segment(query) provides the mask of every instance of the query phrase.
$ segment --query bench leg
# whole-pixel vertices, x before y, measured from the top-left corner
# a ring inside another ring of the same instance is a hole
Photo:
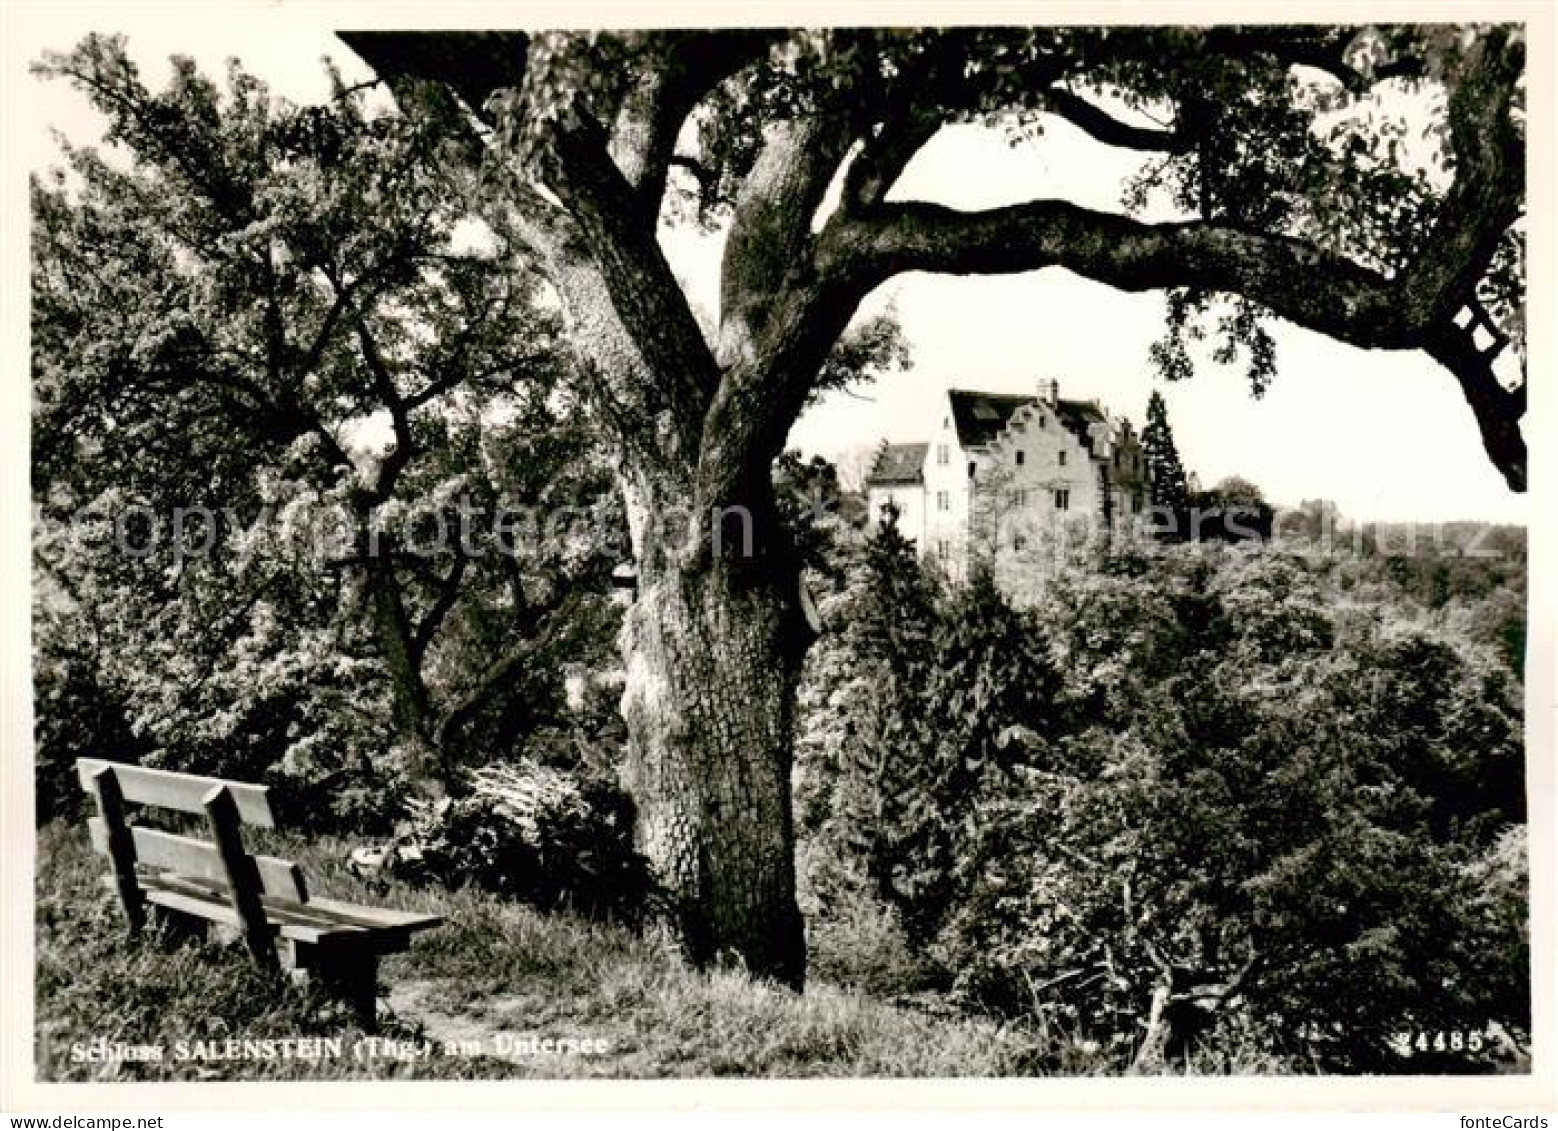
[[[343,1001],[350,1007],[357,1022],[370,1033],[376,1026],[376,1011],[378,980],[378,955],[372,951],[328,949],[288,940],[284,961],[295,980],[312,983],[330,997]]]
[[[107,833],[107,850],[112,866],[111,876],[131,935],[138,934],[146,921],[146,901],[135,872],[135,853],[131,832],[125,820],[123,793],[112,767],[104,766],[96,771],[91,778],[91,790],[99,817]]]

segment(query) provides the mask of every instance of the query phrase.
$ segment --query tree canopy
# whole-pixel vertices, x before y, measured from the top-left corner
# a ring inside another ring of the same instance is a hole
[[[790,778],[795,691],[812,628],[802,611],[797,553],[774,497],[771,467],[865,297],[902,273],[1005,274],[1059,267],[1121,290],[1169,292],[1168,334],[1153,358],[1170,377],[1184,374],[1188,339],[1217,333],[1222,360],[1243,355],[1257,392],[1276,366],[1264,319],[1281,318],[1363,349],[1424,349],[1450,371],[1465,395],[1489,458],[1514,490],[1525,489],[1524,380],[1506,388],[1493,362],[1520,333],[1524,43],[1520,26],[1304,27],[979,27],[573,31],[345,32],[342,37],[389,83],[402,107],[442,119],[449,163],[491,228],[525,249],[560,301],[580,369],[582,394],[614,453],[637,564],[638,591],[621,636],[628,675],[623,701],[642,843],[676,910],[680,935],[700,962],[733,953],[751,970],[802,983],[805,939],[795,898]],[[902,173],[947,123],[980,122],[1030,138],[1056,117],[1071,122],[1100,144],[1155,156],[1113,212],[1051,198],[965,212],[900,192]],[[658,228],[681,217],[724,231],[717,313],[703,325],[665,258]],[[1407,144],[1399,115],[1384,113],[1385,93],[1419,98],[1427,131]],[[754,535],[737,547],[719,537],[721,517],[740,509]],[[690,528],[667,540],[661,518],[672,507],[691,514]]]
[[[49,536],[39,542],[46,667],[81,672],[124,710],[139,747],[180,765],[258,776],[279,765],[299,788],[333,783],[341,807],[366,780],[448,779],[474,749],[505,750],[560,716],[563,661],[599,662],[616,626],[605,580],[624,539],[603,453],[571,404],[555,313],[538,300],[539,279],[498,240],[470,234],[463,191],[438,158],[439,124],[369,106],[366,93],[337,83],[326,105],[293,107],[234,66],[223,88],[180,59],[166,91],[147,90],[118,40],[94,36],[41,70],[78,86],[107,117],[110,150],[67,149],[67,168],[33,181],[34,484]],[[494,518],[571,512],[575,525],[503,531]]]
[[[613,394],[676,421],[674,448],[691,457],[703,428],[743,405],[753,441],[774,448],[856,303],[879,283],[901,272],[1005,273],[1059,266],[1120,289],[1170,291],[1169,336],[1155,359],[1170,376],[1184,373],[1183,333],[1210,309],[1226,355],[1244,351],[1257,390],[1270,380],[1276,363],[1263,321],[1279,317],[1363,348],[1424,349],[1454,374],[1467,398],[1489,456],[1514,490],[1524,489],[1523,374],[1509,386],[1492,368],[1507,345],[1523,352],[1524,36],[1520,26],[1388,26],[858,29],[596,33],[348,33],[343,38],[386,75],[442,79],[474,114],[472,139],[485,142],[487,175],[535,248],[614,248],[599,279],[624,319],[653,314],[662,332],[632,350],[651,369],[677,355],[677,380],[638,382]],[[1069,121],[1101,144],[1155,156],[1112,214],[1053,199],[964,213],[891,192],[904,168],[945,123],[978,120],[1031,137],[1055,117]],[[719,328],[706,344],[696,333],[653,238],[655,219],[676,210],[728,228]],[[1153,203],[1175,218],[1140,219]],[[704,458],[702,475],[733,474]]]

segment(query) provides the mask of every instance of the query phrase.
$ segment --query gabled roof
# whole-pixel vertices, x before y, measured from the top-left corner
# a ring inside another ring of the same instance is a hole
[[[867,484],[917,484],[923,482],[923,466],[929,446],[926,442],[903,444],[884,444],[880,450],[867,480]]]
[[[948,395],[960,444],[965,448],[982,446],[996,439],[1019,408],[1036,403],[1037,396],[1020,394],[998,394],[964,390],[949,390]],[[1087,445],[1089,425],[1106,420],[1103,410],[1094,402],[1059,399],[1055,407],[1062,423]]]
[[[954,423],[960,444],[965,448],[984,446],[1000,434],[1016,411],[1037,399],[1032,395],[998,394],[955,389],[948,392]]]
[[[1092,446],[1088,428],[1093,424],[1106,421],[1106,416],[1096,403],[1059,399],[1056,405],[1056,411],[1063,425],[1077,437],[1084,447]]]

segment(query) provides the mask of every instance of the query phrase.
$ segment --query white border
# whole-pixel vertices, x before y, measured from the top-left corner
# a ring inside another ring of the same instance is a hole
[[[0,1040],[0,1106],[8,1111],[357,1110],[613,1110],[1056,1109],[1072,1111],[1323,1110],[1467,1111],[1558,1110],[1554,1023],[1555,776],[1553,750],[1558,701],[1553,583],[1558,579],[1555,490],[1554,286],[1554,14],[1549,2],[1383,2],[1283,4],[1262,0],[1154,4],[897,0],[698,2],[465,3],[359,2],[225,3],[233,15],[330,27],[647,26],[998,23],[1330,22],[1519,20],[1528,22],[1529,309],[1530,406],[1524,429],[1531,451],[1530,603],[1526,715],[1532,863],[1533,1075],[1516,1077],[887,1080],[149,1084],[40,1084],[33,1081],[32,937],[34,844],[31,782],[29,409],[26,162],[19,160],[17,107],[27,107],[27,59],[14,57],[11,30],[27,21],[100,18],[104,27],[211,16],[212,3],[96,4],[0,0],[0,49],[5,56],[0,142],[0,313],[4,366],[0,390],[0,762]]]

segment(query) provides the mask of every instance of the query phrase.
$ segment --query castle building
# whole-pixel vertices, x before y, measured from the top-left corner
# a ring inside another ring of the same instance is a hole
[[[1107,414],[1096,402],[1061,399],[1056,380],[1043,380],[1033,396],[949,389],[938,429],[927,443],[882,444],[866,482],[871,523],[880,523],[894,510],[899,530],[954,578],[963,578],[980,559],[992,566],[997,584],[1015,598],[1031,596],[1057,561],[1109,545],[1149,506],[1146,466],[1138,436],[1127,418]]]

